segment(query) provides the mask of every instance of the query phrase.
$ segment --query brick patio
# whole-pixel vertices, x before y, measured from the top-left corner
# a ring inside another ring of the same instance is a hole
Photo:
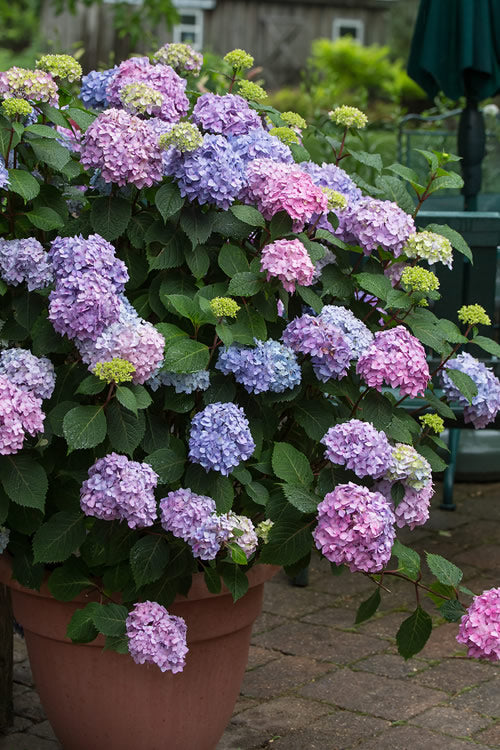
[[[394,637],[398,625],[412,607],[412,590],[399,582],[391,587],[397,592],[394,596],[384,595],[382,609],[372,621],[353,627],[356,605],[372,591],[374,585],[360,574],[331,577],[328,566],[315,560],[308,589],[292,588],[282,573],[266,586],[264,610],[255,627],[248,668],[234,716],[216,750],[255,750],[266,747],[275,750],[425,750],[471,750],[475,748],[500,748],[500,668],[494,664],[467,660],[455,640],[456,624],[441,623],[424,649],[416,658],[405,663],[397,654]],[[435,510],[428,525],[412,534],[417,550],[441,552],[462,565],[467,585],[477,593],[500,584],[500,484],[469,485],[463,484],[456,486],[457,512],[451,513]],[[0,738],[0,750],[61,750],[44,715],[34,688],[22,640],[15,637],[15,723],[8,735]],[[429,601],[429,612],[436,612]]]

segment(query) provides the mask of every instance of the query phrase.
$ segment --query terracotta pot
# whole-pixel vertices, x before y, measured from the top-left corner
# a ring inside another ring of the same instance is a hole
[[[188,598],[178,597],[168,611],[185,618],[188,630],[188,652],[185,670],[180,674],[163,673],[154,665],[136,665],[130,656],[102,650],[103,640],[101,636],[90,644],[74,644],[64,636],[72,614],[87,600],[84,595],[70,603],[55,601],[44,584],[40,592],[26,589],[11,579],[10,561],[4,555],[0,560],[0,580],[11,587],[15,619],[23,626],[34,680],[48,718],[64,750],[214,750],[232,714],[247,662],[252,625],[261,610],[264,582],[273,576],[278,568],[264,565],[257,566],[249,572],[250,587],[248,593],[234,604],[227,589],[216,595],[210,594],[205,586],[202,574],[195,575]]]

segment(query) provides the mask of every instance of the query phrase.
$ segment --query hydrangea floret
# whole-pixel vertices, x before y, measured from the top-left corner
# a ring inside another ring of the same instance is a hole
[[[500,381],[496,376],[492,369],[465,351],[448,362],[441,374],[443,390],[450,401],[457,402],[463,407],[464,421],[472,424],[477,429],[483,428],[495,419],[500,409]],[[477,394],[473,396],[471,402],[466,395],[462,394],[450,375],[453,370],[463,373],[472,380],[477,390]]]
[[[70,55],[64,54],[46,54],[36,61],[36,67],[49,73],[55,78],[65,79],[71,82],[79,80],[82,76],[82,67],[75,58]]]
[[[290,147],[293,144],[298,144],[300,141],[298,134],[292,128],[283,126],[284,127],[274,127],[269,130],[269,134],[274,137],[278,138],[281,142]]]
[[[203,137],[199,129],[191,123],[188,122],[176,123],[168,132],[162,134],[159,139],[159,144],[161,148],[166,150],[172,146],[181,152],[188,152],[193,151],[198,148],[203,144]]]
[[[128,640],[128,648],[131,656],[137,664],[151,663],[157,665],[162,672],[170,671],[174,674],[182,671],[185,665],[185,659],[188,649],[186,643],[187,627],[184,619],[178,616],[170,615],[166,609],[158,603],[147,600],[136,604],[128,616],[126,622],[126,633]]]
[[[480,595],[475,597],[468,609],[467,613],[462,616],[456,641],[467,646],[469,656],[488,660],[493,662],[500,661],[500,640],[499,636],[500,622],[500,588],[493,588],[485,591]]]
[[[410,234],[403,249],[403,253],[407,258],[421,260],[425,260],[431,265],[440,262],[447,266],[451,269],[453,260],[453,249],[449,240],[441,235],[427,231],[421,231]]]
[[[119,94],[123,108],[131,114],[144,115],[159,115],[163,101],[163,94],[159,91],[145,83],[130,82],[124,85]]]
[[[368,122],[367,116],[360,110],[358,108],[346,105],[342,105],[329,112],[330,119],[336,124],[342,127],[360,129],[365,128]]]
[[[133,378],[133,374],[135,371],[134,365],[126,360],[119,358],[115,358],[108,362],[97,362],[94,368],[94,373],[99,379],[104,381],[109,384],[113,383],[117,384],[125,382],[131,382]]]
[[[291,127],[299,130],[303,130],[307,128],[307,123],[305,119],[297,113],[292,111],[288,111],[281,113],[281,119]]]
[[[13,119],[20,117],[26,117],[32,114],[33,108],[31,104],[24,99],[12,97],[3,100],[1,105],[3,112],[8,118]]]
[[[273,277],[277,278],[282,282],[284,289],[292,293],[295,291],[295,285],[310,286],[312,282],[314,273],[314,266],[306,249],[299,239],[292,240],[278,240],[262,248],[261,263],[261,271],[267,272],[267,281]]]
[[[25,99],[32,103],[46,102],[52,105],[57,105],[59,100],[58,87],[56,82],[51,74],[47,72],[39,70],[31,70],[14,66],[7,71],[0,74],[0,96],[7,98],[12,97]]]
[[[417,266],[414,267],[408,266],[401,272],[401,282],[404,288],[413,291],[427,293],[438,290],[440,285],[439,279],[437,277],[434,273]]]
[[[491,320],[482,306],[478,304],[473,304],[471,305],[463,305],[458,311],[457,315],[460,322],[467,325],[472,326],[481,324],[484,325],[491,325]]]
[[[240,309],[241,309],[237,302],[233,299],[228,297],[214,297],[210,302],[210,309],[217,318],[228,317],[234,318]]]
[[[251,81],[245,80],[238,81],[238,94],[247,101],[251,101],[259,103],[264,101],[268,98],[268,94],[262,86]]]
[[[321,188],[327,197],[328,201],[328,211],[335,211],[342,210],[346,208],[348,203],[346,196],[337,191],[327,187]]]
[[[190,45],[183,43],[169,43],[164,45],[153,54],[153,61],[167,65],[174,69],[178,74],[189,73],[196,75],[200,73],[203,62],[203,55],[195,50]]]
[[[419,416],[419,420],[425,428],[427,428],[439,435],[444,429],[444,420],[438,414],[432,413],[434,414],[426,414]]]
[[[241,48],[236,48],[224,56],[224,61],[234,70],[241,71],[247,69],[252,68],[254,64],[254,57]]]
[[[372,424],[355,419],[351,419],[350,421],[336,425],[330,428],[321,441],[326,447],[325,457],[334,464],[342,465],[351,470],[360,478],[367,476],[377,479],[383,476],[389,468],[392,454],[390,445],[385,433],[375,429]]]

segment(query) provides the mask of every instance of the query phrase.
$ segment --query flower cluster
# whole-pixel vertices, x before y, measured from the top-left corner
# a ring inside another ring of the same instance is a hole
[[[161,386],[170,386],[174,387],[176,393],[183,393],[190,394],[196,390],[206,391],[210,385],[210,373],[206,370],[197,371],[190,373],[177,373],[169,371],[161,370],[151,377],[147,382],[151,390],[155,391]]]
[[[268,97],[267,92],[259,85],[247,80],[243,80],[238,83],[238,92],[241,97],[248,101],[261,102],[265,101]]]
[[[182,152],[190,152],[195,150],[203,144],[203,136],[197,127],[191,123],[187,122],[176,123],[168,132],[162,134],[159,139],[159,144],[161,148],[166,149],[173,147]]]
[[[434,414],[425,414],[420,416],[419,419],[423,426],[429,429],[438,434],[444,431],[444,422],[442,418],[437,414],[433,413]]]
[[[7,240],[0,238],[0,275],[5,282],[14,286],[25,282],[29,291],[45,288],[53,282],[53,272],[49,257],[39,241],[34,238]]]
[[[247,460],[255,450],[255,445],[249,427],[248,421],[242,408],[233,403],[223,403],[217,402],[208,405],[192,419],[189,441],[189,456],[192,462],[200,464],[206,471],[215,470],[226,476],[242,461]]]
[[[396,257],[401,254],[410,234],[416,231],[413,219],[395,203],[390,201],[383,201],[368,197],[362,197],[354,205],[349,203],[346,209],[339,215],[340,223],[336,232],[345,243],[352,244],[358,244],[363,250],[364,254],[368,255],[379,247],[390,252]]]
[[[328,201],[328,211],[337,211],[345,209],[348,203],[347,199],[344,195],[337,191],[327,187],[321,188],[327,197]]]
[[[234,69],[232,70],[239,71],[251,68],[254,63],[254,58],[244,50],[239,48],[236,48],[224,56],[224,61]]]
[[[225,297],[215,297],[210,302],[210,308],[212,312],[217,318],[228,317],[236,317],[237,313],[240,309],[240,307],[233,298]]]
[[[447,363],[441,375],[444,392],[449,400],[458,402],[463,407],[464,419],[465,423],[472,423],[476,429],[483,428],[495,419],[500,407],[500,382],[491,369],[465,351]],[[449,374],[449,370],[456,370],[469,376],[475,384],[478,391],[470,403],[455,384]]]
[[[135,369],[133,365],[126,360],[119,358],[115,358],[108,362],[98,362],[94,368],[94,373],[99,379],[104,381],[109,384],[114,383],[118,384],[120,383],[132,381]]]
[[[408,266],[402,270],[401,277],[401,282],[406,289],[414,291],[426,293],[438,290],[440,285],[439,279],[437,277],[434,273],[417,266],[414,267]]]
[[[428,231],[423,231],[410,234],[402,251],[406,257],[411,259],[426,260],[431,265],[438,262],[443,263],[451,269],[453,260],[453,250],[450,241],[441,235]]]
[[[93,271],[87,271],[83,273],[72,272],[63,278],[58,279],[56,289],[50,292],[49,317],[55,330],[62,335],[84,342],[88,340],[95,341],[106,328],[118,320],[120,308],[119,299],[115,292],[113,283],[101,274]]]
[[[352,311],[344,307],[335,305],[325,305],[321,311],[319,319],[329,326],[333,326],[339,329],[343,334],[348,343],[351,350],[351,355],[353,359],[358,359],[365,350],[373,343],[374,337],[372,333],[363,322],[356,317]]]
[[[2,109],[4,114],[10,119],[14,119],[18,116],[23,117],[27,117],[34,111],[33,108],[29,102],[23,99],[13,97],[2,100]]]
[[[352,350],[346,337],[340,329],[324,320],[320,316],[316,318],[308,314],[304,314],[290,322],[283,332],[282,340],[294,351],[310,355],[315,373],[319,380],[326,383],[330,378],[341,379],[346,375],[352,356]]]
[[[320,165],[313,162],[301,162],[300,165],[301,170],[309,174],[313,182],[320,187],[327,188],[334,190],[345,196],[349,204],[355,203],[361,199],[362,195],[361,191],[354,182],[344,170],[334,164],[325,162]]]
[[[231,511],[220,516],[221,529],[225,539],[229,543],[237,544],[243,551],[248,560],[258,547],[258,536],[253,523],[247,516],[238,515]]]
[[[251,129],[261,128],[262,124],[258,114],[250,108],[246,100],[237,95],[229,94],[222,96],[208,92],[201,96],[196,103],[192,115],[193,122],[209,133],[226,135],[226,136],[247,134]]]
[[[157,513],[154,492],[159,477],[148,464],[129,460],[127,457],[113,452],[97,460],[89,469],[88,478],[82,484],[80,495],[80,505],[86,515],[105,520],[113,520],[126,521],[129,527],[133,529],[151,526],[156,519]]]
[[[392,546],[395,535],[394,529],[395,517],[389,503],[383,495],[378,492],[373,492],[362,486],[350,482],[339,486],[327,494],[318,507],[317,525],[313,533],[316,546],[329,561],[338,565],[346,564],[352,572],[361,571],[373,573],[382,569],[390,559]]]
[[[372,344],[361,356],[357,364],[357,372],[366,382],[370,386],[380,391],[384,382],[394,388],[399,387],[401,395],[415,397],[424,392],[430,380],[430,374],[423,345],[401,325],[395,328],[381,331],[376,333]]]
[[[289,347],[271,339],[265,342],[256,340],[254,348],[234,345],[220,351],[216,367],[225,374],[233,373],[236,381],[242,384],[248,392],[259,393],[268,391],[281,393],[289,388],[293,388],[301,382],[301,371],[294,353]]]
[[[179,75],[185,72],[197,75],[200,73],[203,62],[203,55],[195,51],[190,45],[183,43],[169,43],[164,45],[153,54],[153,61],[172,67]]]
[[[129,613],[126,622],[126,630],[129,653],[137,664],[151,663],[157,665],[162,672],[170,671],[174,674],[183,671],[185,664],[185,657],[188,651],[186,640],[187,627],[183,618],[169,614],[167,610],[158,603],[147,600],[134,605],[134,609]]]
[[[288,146],[287,146],[264,130],[256,128],[244,135],[230,137],[229,141],[235,153],[242,161],[245,169],[254,159],[265,159],[288,164],[294,164],[293,156]]]
[[[400,482],[405,493],[394,509],[396,524],[400,529],[407,525],[412,531],[415,527],[424,525],[429,518],[430,502],[434,493],[434,487],[431,479],[422,489],[416,490],[404,481]],[[391,502],[391,491],[394,483],[388,480],[384,479],[375,484],[374,489],[382,494]]]
[[[462,616],[457,637],[457,642],[467,645],[469,657],[482,658],[491,661],[500,661],[500,588],[492,588],[475,597],[470,605],[466,614]]]
[[[300,141],[299,137],[295,130],[289,127],[273,127],[269,132],[270,135],[279,139],[283,143],[288,146],[290,146],[293,144],[298,144]]]
[[[115,65],[113,68],[102,71],[92,71],[88,74],[83,76],[80,90],[79,97],[87,107],[99,110],[104,109],[108,107],[108,101],[106,95],[106,89],[119,68]]]
[[[133,81],[124,85],[119,94],[121,103],[124,109],[131,114],[138,115],[154,115],[159,116],[163,102],[163,97],[162,93],[145,83]]]
[[[6,98],[11,97],[25,99],[31,102],[46,102],[52,105],[57,105],[58,101],[58,88],[54,79],[51,74],[40,70],[31,70],[18,67],[13,67],[6,71],[0,74],[0,95]]]
[[[358,477],[370,476],[377,479],[383,476],[389,468],[391,457],[391,449],[386,434],[375,429],[372,424],[355,419],[351,419],[350,421],[336,425],[330,428],[320,442],[326,446],[325,457],[335,464],[342,465],[355,472]]]
[[[478,304],[474,304],[472,305],[463,305],[458,311],[457,315],[460,322],[464,324],[472,326],[481,324],[486,325],[491,325],[491,320],[482,306]]]
[[[330,119],[336,124],[346,128],[354,128],[361,129],[367,126],[368,120],[367,116],[360,110],[358,108],[346,105],[342,105],[329,112]]]
[[[70,83],[80,79],[82,75],[82,68],[75,58],[66,54],[46,54],[36,61],[36,67],[49,73],[55,78],[67,79]]]
[[[36,357],[29,350],[18,348],[0,350],[0,375],[7,377],[10,382],[18,388],[42,400],[50,398],[54,390],[56,378],[53,363],[46,357]]]
[[[300,130],[307,129],[307,121],[298,114],[292,111],[287,111],[280,114],[281,119],[291,127]]]
[[[406,484],[414,489],[419,490],[423,489],[431,480],[432,474],[431,468],[428,462],[422,455],[418,453],[414,447],[406,444],[398,443],[393,448],[389,467],[387,471],[386,478],[392,481],[405,480]]]
[[[312,285],[315,268],[305,247],[301,241],[297,239],[290,240],[282,239],[267,245],[262,249],[261,262],[261,271],[266,271],[268,281],[274,276],[282,282],[284,289],[292,293],[294,292],[296,283],[302,286]]]
[[[106,278],[113,286],[115,293],[122,293],[125,285],[129,278],[127,267],[124,262],[117,258],[114,246],[98,234],[93,234],[84,239],[82,235],[67,237],[57,237],[52,243],[49,251],[48,258],[57,282],[62,280],[72,273],[79,275],[92,272]]]
[[[45,416],[41,408],[41,399],[20,388],[10,381],[8,377],[0,374],[0,455],[7,455],[16,453],[22,449],[26,433],[33,436],[43,431],[43,423]]]

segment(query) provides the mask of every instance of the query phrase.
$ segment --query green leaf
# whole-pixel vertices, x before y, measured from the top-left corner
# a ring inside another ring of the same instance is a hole
[[[434,223],[425,226],[425,230],[439,234],[447,238],[450,242],[453,248],[464,255],[473,264],[473,258],[471,249],[460,233],[453,229],[447,225],[439,225]]]
[[[363,420],[370,422],[377,430],[384,430],[391,422],[393,418],[393,408],[389,400],[379,393],[371,391],[362,401],[360,406],[362,414]]]
[[[399,653],[406,659],[410,658],[420,651],[425,645],[432,631],[432,622],[431,617],[419,605],[414,613],[401,624],[396,636],[396,640]]]
[[[97,602],[90,602],[82,609],[76,611],[71,618],[67,628],[66,635],[75,643],[87,643],[92,641],[98,636],[98,630],[94,624],[93,617],[96,611],[98,611],[100,606]]]
[[[292,233],[293,229],[293,220],[286,211],[281,211],[272,217],[269,228],[272,242],[279,237],[284,237]]]
[[[466,612],[466,610],[460,602],[456,599],[452,599],[444,602],[439,608],[440,612],[445,619],[450,622],[455,622],[459,621]]]
[[[402,181],[397,176],[378,175],[375,181],[376,186],[384,191],[386,198],[394,202],[404,211],[410,214],[413,212],[415,205],[411,196]],[[383,198],[385,196],[379,196]]]
[[[228,293],[229,295],[249,297],[258,293],[261,289],[263,282],[263,275],[246,271],[236,273],[231,279],[228,289]]]
[[[64,220],[56,211],[49,207],[45,206],[39,206],[26,214],[26,216],[31,223],[37,228],[44,231],[50,231],[64,226]]]
[[[222,567],[222,577],[225,584],[231,593],[234,601],[235,602],[245,595],[248,590],[248,578],[238,565],[232,564],[224,564]]]
[[[419,185],[419,175],[412,169],[399,163],[395,163],[385,168],[406,180],[411,183],[415,183],[416,187],[424,190],[426,186]]]
[[[235,564],[246,565],[247,563],[247,559],[245,553],[241,547],[237,543],[233,542],[229,542],[225,544],[231,554],[231,558]]]
[[[144,461],[150,465],[159,476],[159,482],[162,484],[168,484],[179,480],[184,472],[185,460],[185,456],[176,452],[169,448],[162,448],[145,457]]]
[[[230,244],[224,244],[221,249],[218,256],[218,264],[221,269],[227,276],[231,278],[239,273],[244,273],[249,271],[249,264],[246,255],[242,249],[237,246]]]
[[[95,395],[102,392],[106,386],[106,383],[95,376],[96,375],[91,374],[82,381],[79,385],[76,391],[77,394],[90,395]]]
[[[144,436],[145,430],[145,418],[143,412],[134,413],[126,409],[120,407],[118,403],[112,402],[109,406],[107,412],[107,430],[110,442],[114,450],[131,456],[141,441]]]
[[[249,305],[242,307],[238,312],[236,322],[228,327],[235,341],[243,345],[254,345],[254,339],[265,341],[267,338],[267,328],[264,318],[253,310]]]
[[[455,415],[452,409],[443,401],[435,396],[434,394],[427,390],[425,394],[425,399],[434,410],[439,414],[444,417],[454,420],[456,419]]]
[[[216,509],[218,514],[226,513],[230,511],[232,507],[234,496],[234,491],[233,484],[230,479],[219,475],[211,485],[210,488],[210,495],[214,500],[216,504]],[[244,488],[248,491],[248,485]]]
[[[81,560],[71,556],[62,566],[55,569],[51,574],[48,581],[48,587],[54,598],[60,601],[71,601],[84,589],[92,586],[92,582],[85,572],[85,567]]]
[[[451,321],[444,319],[440,319],[438,325],[443,333],[447,341],[451,343],[467,343],[467,338],[462,335],[458,327]],[[500,347],[498,347],[498,351],[500,352]]]
[[[76,107],[69,107],[66,111],[68,118],[74,120],[82,132],[85,132],[90,125],[92,124],[96,117],[96,115],[86,110],[81,109]]]
[[[484,350],[496,357],[500,357],[500,345],[491,339],[487,337],[481,336],[477,336],[473,339],[473,343],[479,346]]]
[[[212,594],[216,594],[220,593],[222,587],[221,582],[220,576],[215,568],[208,567],[204,567],[204,578],[207,588]]]
[[[237,240],[237,241],[246,239],[251,231],[248,225],[238,219],[229,211],[221,211],[215,215],[213,231],[218,233],[223,237],[225,242],[229,238]]]
[[[265,506],[269,499],[269,492],[265,486],[258,482],[252,482],[245,486],[245,491],[254,502],[260,505]]]
[[[10,190],[18,194],[26,201],[34,199],[40,193],[40,184],[31,173],[20,169],[10,169],[9,174]]]
[[[137,416],[137,400],[132,390],[125,386],[120,385],[116,389],[116,397],[120,404]],[[142,440],[142,434],[141,437]]]
[[[148,408],[151,405],[152,399],[149,393],[146,388],[142,385],[129,385],[128,388],[134,395],[136,400],[137,407],[139,410]]]
[[[319,499],[309,491],[300,487],[285,484],[283,487],[283,491],[287,499],[290,503],[292,505],[302,513],[316,513]]]
[[[162,536],[154,535],[147,535],[138,540],[131,549],[130,554],[130,564],[136,586],[139,587],[157,580],[162,576],[168,563],[169,557],[169,550],[167,542]]]
[[[179,294],[165,294],[163,290],[160,290],[160,298],[164,306],[168,309],[169,304],[173,307],[180,317],[185,317],[194,323],[200,316],[200,310],[195,301],[190,296]]]
[[[156,193],[155,198],[155,203],[164,221],[165,221],[174,215],[184,206],[185,199],[181,197],[178,186],[172,182],[161,186]]]
[[[201,279],[207,274],[210,264],[210,258],[207,252],[203,246],[199,246],[191,250],[186,250],[185,257],[186,255],[186,262],[195,279]]]
[[[272,466],[275,473],[278,477],[295,486],[309,487],[312,483],[314,478],[309,461],[306,456],[291,445],[284,442],[275,442],[272,457]]]
[[[462,579],[463,573],[458,567],[441,556],[436,554],[426,552],[426,560],[429,568],[441,584],[456,588]]]
[[[185,207],[181,214],[180,223],[181,227],[191,241],[192,246],[194,249],[197,245],[202,244],[209,238],[212,232],[214,223],[214,213],[202,213],[199,207],[190,205]]]
[[[105,239],[109,241],[113,241],[125,233],[131,217],[131,203],[123,198],[112,196],[104,196],[93,199],[90,217],[91,219],[92,228]]]
[[[297,285],[296,290],[305,303],[308,305],[318,314],[320,313],[323,307],[323,303],[321,299],[317,294],[307,287]]]
[[[0,461],[0,475],[4,490],[11,500],[21,506],[38,509],[43,511],[45,507],[45,499],[48,487],[48,482],[45,469],[28,454],[16,454],[2,457]]]
[[[415,581],[418,577],[420,572],[420,557],[418,553],[412,549],[403,545],[396,538],[392,550],[392,554],[398,558],[398,571]]]
[[[381,300],[385,300],[393,288],[389,279],[382,274],[376,275],[368,272],[364,272],[355,275],[355,278],[360,288],[376,296]]]
[[[274,524],[270,531],[268,543],[263,546],[260,559],[262,563],[282,565],[289,565],[300,560],[309,553],[313,542],[310,524],[303,525],[303,523],[285,520],[277,520]]]
[[[128,615],[128,611],[126,607],[122,605],[112,603],[104,605],[100,604],[93,609],[92,618],[95,626],[99,632],[107,636],[119,636],[124,634],[126,630],[126,619]]]
[[[439,190],[444,189],[459,189],[463,187],[464,183],[463,178],[458,173],[452,172],[448,172],[438,177],[433,181],[428,190],[428,194],[430,195]]]
[[[36,532],[33,541],[33,549],[35,562],[51,563],[64,561],[80,547],[86,537],[85,516],[81,511],[61,511],[51,516]]]
[[[447,375],[454,384],[470,404],[479,392],[476,384],[469,375],[450,366],[446,371]]]
[[[371,618],[377,610],[381,602],[380,589],[377,587],[373,594],[359,605],[356,615],[355,622],[356,625],[361,623]]]
[[[42,137],[56,140],[61,138],[61,134],[55,129],[46,125],[38,124],[33,124],[25,128],[25,134],[32,134],[39,137]]]
[[[63,422],[63,432],[70,451],[77,449],[85,449],[94,447],[100,444],[106,438],[106,420],[102,406],[78,406],[66,413]]]
[[[338,266],[330,264],[323,269],[321,276],[321,280],[324,290],[333,296],[342,299],[349,298],[352,294],[354,290],[354,279],[350,276],[346,276]]]
[[[69,150],[56,141],[43,138],[30,139],[30,144],[38,161],[46,164],[56,171],[60,171],[67,163],[71,158],[71,154]]]
[[[102,651],[114,651],[117,653],[125,655],[129,653],[129,641],[128,637],[126,633],[120,636],[106,636],[105,644]]]
[[[261,212],[252,206],[246,205],[233,205],[229,209],[237,219],[248,225],[256,227],[265,227],[265,220]]]
[[[418,451],[429,463],[434,473],[435,472],[441,472],[446,470],[447,465],[433,449],[429,446],[425,444],[419,444],[417,447]]]
[[[209,363],[210,353],[208,347],[201,342],[189,339],[176,340],[166,348],[164,363],[164,368],[171,371],[179,373],[190,373],[205,369]]]
[[[379,172],[383,169],[383,163],[380,154],[376,153],[371,153],[364,151],[354,151],[351,149],[349,149],[349,153],[352,158],[356,161],[364,165],[372,168]]]
[[[31,550],[26,550],[21,552],[15,553],[12,562],[12,575],[20,584],[27,588],[39,590],[44,579],[45,575],[45,566],[41,564],[34,564]]]

